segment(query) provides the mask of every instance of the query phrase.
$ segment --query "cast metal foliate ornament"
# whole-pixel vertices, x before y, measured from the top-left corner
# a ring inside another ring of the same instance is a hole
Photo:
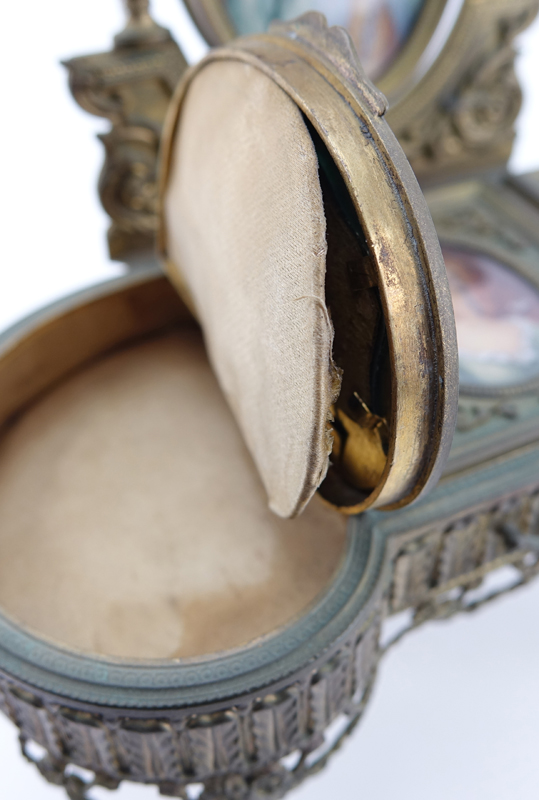
[[[420,189],[398,143],[383,119],[387,101],[366,77],[346,30],[329,26],[322,13],[308,12],[293,22],[272,24],[267,34],[238,38],[229,47],[212,50],[180,83],[172,101],[163,136],[161,155],[161,198],[168,196],[177,130],[187,94],[199,74],[209,64],[223,61],[242,62],[262,71],[292,98],[322,141],[344,182],[368,249],[368,257],[383,304],[384,323],[391,346],[391,398],[390,436],[382,463],[376,462],[375,479],[366,494],[352,469],[361,464],[368,433],[386,420],[370,412],[358,392],[353,396],[359,405],[350,424],[342,422],[352,407],[342,389],[337,405],[340,427],[334,426],[334,458],[319,490],[323,498],[346,513],[355,514],[370,506],[392,510],[411,502],[430,489],[440,474],[453,437],[458,391],[457,348],[451,301],[438,240]],[[185,282],[180,263],[175,265],[168,248],[173,235],[166,229],[173,224],[165,215],[158,245],[173,281],[183,290]],[[339,319],[346,319],[348,294],[336,295],[343,314],[332,313],[337,345],[340,339]],[[428,409],[425,415],[417,415],[417,407]]]
[[[84,708],[82,703],[36,690],[5,674],[0,677],[0,707],[20,729],[23,751],[49,782],[64,787],[71,800],[85,800],[92,785],[115,789],[124,779],[156,783],[162,795],[187,799],[191,784],[203,784],[202,800],[256,800],[278,798],[321,769],[360,718],[369,697],[379,660],[389,645],[380,643],[380,625],[388,615],[410,610],[410,623],[401,635],[431,619],[443,619],[460,612],[469,612],[500,595],[484,592],[484,578],[495,569],[510,566],[516,571],[513,589],[533,579],[539,572],[539,488],[532,468],[527,489],[516,492],[497,479],[501,497],[447,518],[442,514],[426,528],[391,535],[379,587],[369,611],[306,671],[258,696],[246,696],[216,709],[151,710]],[[534,16],[538,4],[529,0],[467,0],[447,46],[432,70],[387,114],[418,174],[424,181],[504,164],[509,152],[521,94],[513,74],[513,37]],[[168,98],[185,65],[174,42],[149,20],[146,2],[131,2],[131,20],[112,53],[69,61],[73,91],[83,108],[113,121],[113,131],[104,138],[108,155],[100,186],[102,200],[114,220],[110,236],[111,252],[117,257],[152,245],[156,223],[154,178],[157,145]],[[529,243],[507,224],[501,228],[493,207],[473,216],[457,211],[439,215],[432,209],[440,232],[448,238],[479,246],[486,243],[501,257],[503,248],[518,254],[524,268]],[[507,426],[505,438],[516,446],[515,434],[527,405],[538,401],[535,394],[508,398],[462,398],[459,429],[468,434],[499,419]],[[324,740],[325,727],[340,718],[343,724],[336,741]],[[29,743],[39,743],[47,755],[37,760]],[[294,752],[298,760],[292,765],[283,759]],[[507,482],[512,475],[512,463],[507,464]],[[91,772],[78,775],[74,766]]]
[[[487,3],[482,0],[466,0],[443,50],[424,76],[390,107],[387,117],[419,179],[430,184],[449,178],[477,173],[505,165],[509,157],[514,139],[514,123],[520,109],[522,96],[514,68],[515,53],[514,38],[531,23],[539,7],[537,0],[501,0]]]
[[[375,82],[389,99],[388,120],[420,180],[432,182],[502,166],[508,160],[514,135],[514,122],[520,108],[521,94],[514,71],[514,37],[533,20],[539,6],[536,0],[427,0],[401,52]],[[185,0],[197,26],[211,45],[226,43],[237,35],[225,0]]]
[[[83,711],[40,698],[9,678],[0,678],[0,705],[20,729],[23,755],[34,762],[47,781],[65,788],[71,800],[89,800],[87,792],[93,785],[116,789],[123,779],[156,783],[162,795],[187,799],[190,784],[203,784],[203,800],[276,800],[320,771],[356,726],[368,702],[381,656],[407,633],[430,620],[447,619],[460,612],[469,612],[533,580],[539,572],[539,488],[475,512],[431,526],[418,538],[396,537],[386,556],[388,569],[384,571],[384,588],[370,617],[300,679],[296,677],[276,692],[246,700],[212,713],[175,712],[174,716],[134,716],[132,712]],[[380,643],[381,622],[388,616],[409,609],[411,622],[392,641]],[[483,590],[483,581],[493,570],[513,566],[516,578],[511,586],[493,593]],[[29,753],[28,741],[38,742],[47,753],[40,761]],[[341,722],[337,735],[332,738],[323,735],[329,723]],[[93,777],[78,777],[72,765],[91,771]],[[292,765],[282,759],[294,752],[297,757]]]
[[[402,53],[377,83],[391,102],[386,116],[421,182],[430,183],[503,166],[509,157],[514,136],[514,123],[521,105],[521,93],[514,71],[514,37],[531,23],[539,7],[537,0],[465,0],[441,51],[423,73],[421,66],[430,43],[436,38],[448,1],[429,1]],[[87,111],[113,120],[113,133],[104,139],[108,156],[99,186],[103,203],[113,222],[109,238],[112,257],[123,258],[125,253],[152,247],[157,224],[155,182],[157,146],[167,104],[175,85],[187,65],[168,32],[149,21],[147,0],[130,0],[130,23],[117,38],[113,52],[69,60],[73,96]],[[198,24],[202,24],[194,10],[204,7],[203,17],[211,11],[212,25],[203,31],[214,43],[228,41],[234,34],[232,24],[214,26],[226,19],[222,0],[189,3]]]
[[[148,0],[127,0],[128,21],[126,27],[116,36],[113,51],[74,58],[64,62],[69,71],[70,88],[76,101],[86,110],[95,115],[108,118],[112,123],[112,131],[101,136],[106,152],[106,158],[99,181],[99,192],[102,203],[112,221],[108,236],[111,257],[118,260],[135,259],[148,251],[153,251],[157,222],[156,164],[162,125],[169,100],[181,75],[187,66],[182,54],[169,31],[155,23],[148,13]]]
[[[422,502],[393,515],[372,511],[350,520],[347,580],[342,574],[331,595],[339,600],[329,615],[324,610],[322,627],[308,615],[293,626],[292,659],[303,641],[310,653],[284,665],[278,641],[285,631],[250,648],[253,657],[270,642],[272,662],[254,676],[244,661],[238,690],[222,682],[227,653],[195,663],[123,664],[72,653],[33,636],[0,615],[0,708],[19,727],[24,753],[51,783],[64,787],[71,800],[86,800],[92,785],[113,789],[125,780],[156,785],[164,796],[188,799],[196,787],[207,800],[275,800],[320,770],[359,720],[368,700],[379,660],[396,639],[387,640],[386,617],[403,612],[407,622],[400,636],[431,619],[444,619],[460,612],[469,612],[494,599],[488,575],[501,567],[513,577],[503,592],[531,581],[539,571],[539,509],[538,446],[527,444],[449,476]],[[110,286],[89,290],[65,303],[62,311],[47,312],[3,344],[19,357],[4,359],[2,409],[6,419],[76,367],[112,348],[188,320],[187,312],[164,277],[157,271],[124,275]],[[162,695],[170,667],[176,672],[165,700]],[[177,670],[190,670],[187,692],[185,679]],[[54,353],[48,362],[39,355]],[[154,700],[143,699],[149,690]],[[516,428],[518,419],[507,423]]]
[[[387,110],[387,100],[368,78],[361,64],[351,39],[345,29],[338,26],[329,26],[324,15],[318,12],[308,12],[297,19],[290,22],[275,21],[271,24],[268,31],[269,35],[280,35],[309,49],[315,51],[316,57],[329,63],[339,74],[361,103],[365,103],[374,115],[382,117]]]

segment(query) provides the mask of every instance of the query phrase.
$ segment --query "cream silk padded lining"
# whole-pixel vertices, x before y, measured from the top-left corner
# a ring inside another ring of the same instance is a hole
[[[346,521],[315,498],[300,518],[282,521],[267,509],[262,486],[207,361],[199,332],[187,327],[177,333],[142,344],[103,359],[63,383],[22,415],[0,442],[0,606],[21,623],[71,647],[111,656],[162,658],[193,656],[235,647],[276,629],[304,610],[331,579],[344,553]]]
[[[259,471],[273,511],[286,518],[300,512],[323,479],[327,469],[330,444],[327,425],[336,379],[331,357],[333,332],[325,304],[326,228],[315,147],[297,106],[269,77],[251,66],[238,62],[211,63],[195,76],[182,107],[165,201],[167,248],[174,280],[186,283],[203,327],[213,367]]]

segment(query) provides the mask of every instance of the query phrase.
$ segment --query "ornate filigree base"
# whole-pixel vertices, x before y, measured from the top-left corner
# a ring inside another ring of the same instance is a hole
[[[445,619],[461,612],[468,612],[532,580],[539,572],[539,488],[510,497],[474,513],[463,514],[449,523],[430,525],[419,538],[411,532],[389,538],[385,554],[390,566],[379,573],[386,587],[367,625],[350,632],[312,667],[263,691],[214,706],[140,711],[89,706],[28,688],[4,673],[1,678],[0,707],[20,728],[23,753],[34,762],[46,780],[64,787],[72,800],[84,800],[91,785],[114,789],[124,780],[156,784],[162,795],[189,799],[191,786],[203,784],[202,800],[254,800],[278,798],[323,768],[331,756],[358,723],[369,697],[379,660],[398,639],[428,620]],[[408,609],[410,624],[395,638],[381,648],[380,633],[384,618]],[[483,581],[488,574],[507,565],[513,565],[516,577],[510,588],[494,593],[483,590]],[[35,758],[35,742],[43,748],[43,758]]]

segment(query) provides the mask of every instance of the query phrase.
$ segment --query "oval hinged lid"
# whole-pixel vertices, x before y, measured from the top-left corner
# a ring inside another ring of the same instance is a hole
[[[268,34],[239,39],[228,47],[214,51],[189,72],[174,97],[166,128],[162,169],[162,246],[171,279],[189,299],[203,327],[211,361],[268,493],[270,508],[283,517],[299,513],[317,489],[336,507],[351,514],[369,507],[395,508],[416,498],[438,478],[452,439],[458,391],[457,354],[452,307],[441,252],[426,203],[398,143],[384,120],[385,99],[364,76],[348,34],[342,28],[328,28],[322,15],[311,12],[292,23],[273,25]]]

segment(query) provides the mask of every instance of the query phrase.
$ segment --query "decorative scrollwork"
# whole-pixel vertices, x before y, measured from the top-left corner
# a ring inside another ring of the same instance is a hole
[[[463,81],[460,92],[455,96],[453,107],[448,109],[446,120],[446,135],[449,141],[452,136],[458,137],[458,141],[464,146],[482,148],[494,140],[512,137],[513,125],[521,105],[521,91],[514,70],[514,60],[515,54],[512,44],[513,38],[521,28],[526,18],[524,14],[517,18],[518,22],[502,23],[503,36],[501,49],[491,55],[472,72],[471,76]],[[454,143],[448,147],[450,151],[456,144]]]
[[[455,65],[461,61],[466,65],[459,76],[458,67],[445,72],[440,65],[440,84],[435,95],[423,106],[420,97],[420,86],[415,97],[405,98],[396,112],[398,121],[394,128],[406,154],[418,176],[431,180],[446,174],[454,176],[456,171],[464,173],[505,163],[509,155],[514,135],[514,123],[520,108],[522,95],[514,69],[515,50],[513,45],[515,36],[529,25],[537,12],[537,2],[529,2],[526,7],[498,18],[499,11],[493,7],[491,20],[487,13],[475,19],[472,4],[466,7],[459,24],[463,27],[495,28],[493,37],[485,35],[482,47],[467,40],[472,34],[460,35],[460,53],[458,45],[448,48],[448,53],[453,53]],[[465,47],[480,51],[471,64]],[[391,111],[387,118],[392,122]]]
[[[75,58],[65,62],[70,74],[70,88],[79,105],[92,114],[108,118],[112,123],[112,131],[100,137],[105,146],[106,156],[99,183],[101,201],[112,221],[108,236],[111,257],[122,261],[154,248],[155,233],[157,229],[157,198],[156,175],[157,155],[162,126],[170,98],[180,77],[187,65],[178,47],[167,30],[156,24],[149,14],[147,0],[130,0],[126,3],[129,16],[126,27],[115,38],[114,48],[111,52]]]

